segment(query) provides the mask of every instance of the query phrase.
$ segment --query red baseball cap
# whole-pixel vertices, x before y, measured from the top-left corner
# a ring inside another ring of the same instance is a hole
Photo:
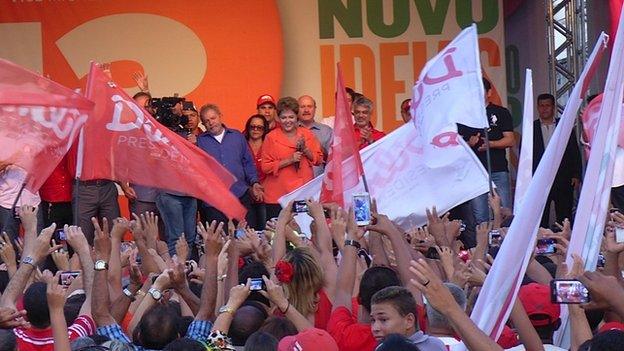
[[[497,341],[497,344],[505,349],[511,348],[519,345],[520,344],[518,335],[511,328],[506,325],[505,325],[501,334]]]
[[[598,332],[600,333],[612,330],[617,330],[624,331],[624,324],[619,322],[609,322],[604,324],[599,328]]]
[[[518,295],[527,314],[533,325],[536,327],[546,326],[554,323],[558,319],[560,318],[560,305],[551,303],[550,291],[550,287],[536,283],[531,283],[521,287]]]
[[[305,351],[312,350],[335,351],[340,351],[335,341],[327,331],[315,328],[311,328],[292,336],[287,336],[281,339],[278,346],[278,351]]]
[[[257,107],[258,107],[266,103],[269,103],[273,105],[273,106],[277,106],[276,105],[275,99],[272,96],[268,94],[264,94],[259,97],[257,101]]]

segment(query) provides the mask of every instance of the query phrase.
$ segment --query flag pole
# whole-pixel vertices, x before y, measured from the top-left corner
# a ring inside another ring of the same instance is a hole
[[[485,137],[486,152],[487,168],[488,175],[489,195],[493,195],[492,177],[491,164],[491,156],[489,140],[488,128],[484,128],[483,130]],[[489,215],[492,210],[490,206],[490,202],[488,201],[487,200],[488,206],[488,223],[489,221],[490,215]]]
[[[362,179],[365,190],[365,192],[370,194],[369,188],[368,185],[365,174],[363,172],[362,175]]]
[[[22,194],[26,184],[25,182],[22,182],[17,195],[12,205],[11,210],[13,215],[15,216],[16,213],[15,212],[16,206]]]

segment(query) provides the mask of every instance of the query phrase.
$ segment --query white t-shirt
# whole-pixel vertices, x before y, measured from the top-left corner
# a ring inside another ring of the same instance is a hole
[[[224,127],[223,132],[218,135],[215,135],[214,138],[220,143],[222,143],[223,137],[224,139],[225,131],[226,131]]]
[[[569,351],[566,349],[555,346],[551,344],[544,344],[544,350],[547,351]],[[507,349],[505,350],[520,351],[526,351],[526,349],[523,344],[515,347]]]
[[[26,178],[26,172],[20,167],[12,165],[8,167],[0,176],[0,206],[6,209],[11,209],[20,189],[22,184]],[[22,193],[16,205],[18,207],[22,205],[27,205],[38,206],[41,200],[38,194],[34,194],[26,189],[23,189]]]
[[[462,342],[452,337],[437,337],[439,340],[443,342],[447,349],[447,350],[451,351],[460,350],[465,350],[465,347],[464,347]]]

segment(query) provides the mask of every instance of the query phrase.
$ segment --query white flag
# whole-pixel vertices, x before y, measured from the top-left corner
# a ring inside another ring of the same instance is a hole
[[[440,213],[489,191],[487,173],[474,153],[457,134],[457,123],[477,128],[485,128],[489,126],[486,116],[476,24],[464,30],[437,55],[426,64],[414,88],[411,106],[414,124],[408,123],[360,152],[371,196],[376,198],[379,212],[385,214],[398,225],[405,229],[426,224],[426,209],[435,205]],[[291,199],[317,198],[320,191],[320,177],[279,199],[283,207]],[[355,188],[352,193],[363,190]],[[345,192],[345,199],[350,195]]]
[[[417,130],[413,125],[408,123],[366,148],[360,151],[362,162],[372,198],[376,198],[379,212],[385,214],[398,225],[405,229],[427,224],[426,208],[435,205],[439,211],[444,212],[464,202],[488,191],[487,174],[478,159],[464,141],[453,132],[440,134],[434,138],[435,143],[421,147],[416,144]],[[284,206],[291,200],[299,200],[311,197],[318,199],[321,187],[322,175],[279,199],[279,203]],[[435,159],[435,166],[426,161],[430,156]],[[351,189],[354,194],[364,189]],[[349,198],[349,194],[345,192],[345,199]]]
[[[517,214],[529,184],[532,178],[533,156],[533,130],[534,108],[532,72],[531,69],[526,69],[525,80],[524,108],[522,124],[522,133],[521,150],[519,160],[516,186],[514,204],[514,213]]]
[[[613,45],[612,53],[595,134],[592,140],[591,149],[584,180],[585,187],[582,188],[566,259],[567,266],[572,267],[573,261],[572,254],[577,254],[583,258],[586,270],[595,270],[603,236],[605,222],[608,212],[609,199],[610,195],[622,112],[622,102],[624,94],[624,21],[620,21]],[[567,309],[561,316],[562,324],[561,333],[556,334],[556,340],[567,343],[568,338],[563,335],[569,332]]]
[[[569,98],[562,116],[547,146],[541,161],[527,190],[523,202],[514,219],[482,288],[472,313],[471,318],[477,325],[481,329],[494,340],[498,339],[503,327],[509,316],[532,252],[534,248],[537,231],[551,186],[566,148],[576,118],[576,114],[582,101],[581,97],[585,92],[601,56],[605,49],[608,36],[602,33],[577,83]]]
[[[456,131],[456,122],[470,127],[483,129],[489,127],[485,107],[484,89],[483,87],[476,25],[474,24],[464,30],[439,53],[426,63],[413,89],[413,95],[411,103],[412,120],[418,131],[418,135],[427,143],[435,136],[444,131]]]

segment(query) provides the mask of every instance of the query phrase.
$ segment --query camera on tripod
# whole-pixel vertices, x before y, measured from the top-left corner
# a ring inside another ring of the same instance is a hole
[[[174,110],[175,106],[180,103],[185,103],[185,98],[175,96],[171,97],[154,98],[150,99],[149,106],[153,116],[157,121],[169,129],[175,132],[185,132],[185,126],[189,123],[188,117],[181,114],[181,108],[179,112]]]

